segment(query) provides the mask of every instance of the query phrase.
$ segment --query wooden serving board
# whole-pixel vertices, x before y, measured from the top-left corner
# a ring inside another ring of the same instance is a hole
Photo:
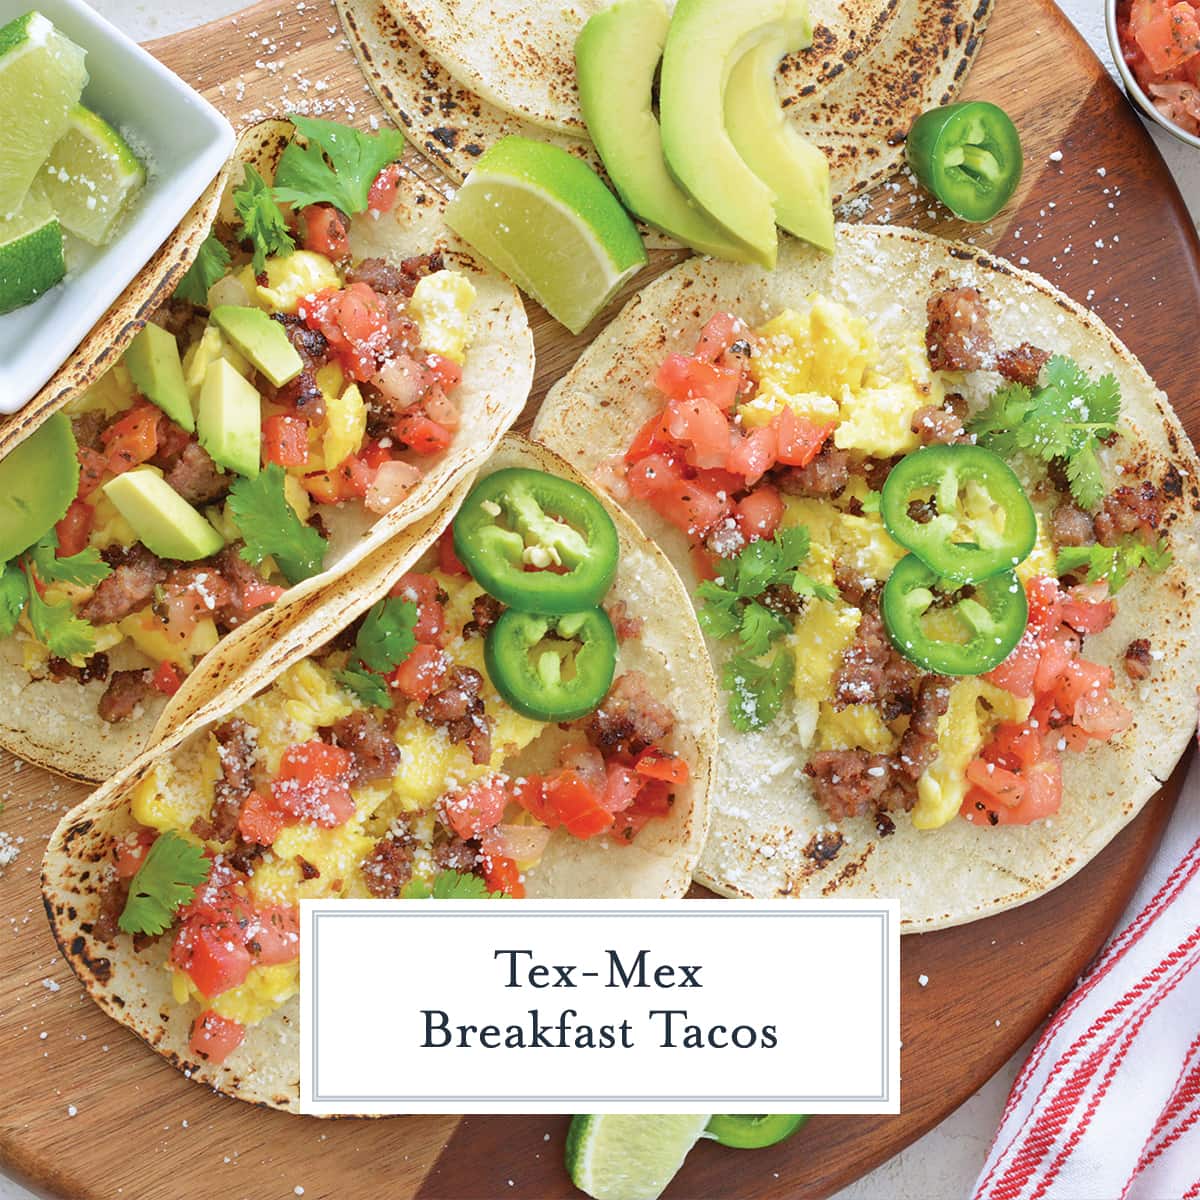
[[[538,1200],[575,1195],[561,1164],[567,1118],[424,1117],[326,1122],[255,1110],[192,1085],[92,1005],[58,956],[43,915],[38,885],[39,856],[56,821],[86,789],[0,757],[0,829],[24,839],[20,857],[0,874],[0,1162],[46,1192],[79,1200],[223,1200],[227,1197],[467,1200],[507,1197]],[[989,227],[969,230],[940,216],[903,181],[879,188],[864,216],[967,237],[1029,266],[1096,310],[1119,332],[1171,395],[1195,440],[1200,430],[1200,243],[1159,155],[1103,69],[1051,0],[1000,0],[964,94],[1002,103],[1020,127],[1027,156],[1026,176],[1015,204]],[[1078,877],[1030,905],[969,926],[904,939],[902,954],[903,1113],[896,1117],[815,1119],[791,1142],[750,1156],[704,1143],[692,1154],[667,1197],[760,1200],[826,1196],[874,1167],[941,1120],[995,1072],[1062,997],[1101,944],[1128,899],[1170,815],[1182,766],[1161,795]],[[378,113],[328,0],[272,2],[151,45],[152,51],[242,125],[307,103],[310,111],[364,125]],[[531,306],[540,362],[532,409],[582,345]]]

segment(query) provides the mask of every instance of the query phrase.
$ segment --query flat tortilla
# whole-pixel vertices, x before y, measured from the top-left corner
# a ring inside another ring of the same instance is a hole
[[[199,708],[162,742],[64,817],[49,842],[43,864],[43,894],[52,929],[64,956],[97,1003],[190,1077],[237,1098],[295,1112],[299,1104],[298,999],[248,1030],[244,1044],[219,1066],[193,1061],[187,1049],[195,1007],[173,1003],[166,963],[171,939],[165,936],[139,954],[123,936],[117,949],[96,941],[91,932],[112,860],[113,841],[132,827],[127,801],[131,788],[165,755],[186,754],[213,724],[268,685],[282,671],[366,610],[436,541],[470,488],[468,479],[441,509],[389,543],[295,622],[282,621],[240,644],[242,658],[206,662],[198,671]],[[622,643],[618,670],[640,669],[654,681],[656,694],[679,719],[671,748],[689,762],[690,776],[667,817],[649,824],[630,846],[615,847],[604,838],[581,842],[556,831],[542,862],[526,877],[529,896],[546,898],[677,898],[687,890],[705,839],[716,742],[716,686],[682,584],[664,556],[619,508],[606,501],[617,525],[622,555],[612,594],[645,622],[641,637]],[[522,465],[585,481],[546,449],[518,437],[508,437],[484,470]],[[526,752],[535,766],[540,742],[556,740],[552,725]]]
[[[788,239],[776,271],[691,259],[647,287],[633,299],[546,398],[533,434],[602,483],[614,480],[610,464],[660,404],[649,383],[667,352],[691,352],[700,326],[717,310],[729,310],[761,324],[786,307],[801,308],[815,291],[867,315],[886,362],[906,331],[924,330],[926,297],[947,286],[974,285],[988,299],[997,346],[1031,343],[1072,357],[1095,376],[1112,370],[1121,386],[1123,419],[1133,430],[1133,452],[1142,476],[1159,480],[1170,467],[1182,477],[1182,494],[1168,508],[1173,565],[1162,576],[1140,571],[1122,591],[1114,625],[1087,641],[1089,656],[1117,666],[1115,696],[1134,710],[1134,726],[1120,737],[1065,756],[1065,801],[1059,815],[1034,825],[980,828],[958,819],[935,831],[918,832],[901,813],[891,836],[882,836],[868,817],[842,821],[836,833],[801,770],[807,756],[787,735],[786,715],[758,734],[739,734],[723,715],[712,833],[696,878],[724,894],[760,897],[900,897],[905,930],[929,930],[973,920],[1030,900],[1068,878],[1102,849],[1158,789],[1184,751],[1196,724],[1196,691],[1200,676],[1200,462],[1165,397],[1127,348],[1096,317],[1038,277],[971,247],[901,228],[839,225],[836,254],[826,258]],[[644,505],[631,501],[629,510],[674,562],[691,590],[696,585],[684,537]],[[1150,636],[1157,658],[1149,681],[1135,685],[1118,666],[1124,648],[1138,636]]]
[[[546,3],[535,0],[336,0],[348,35],[383,106],[408,131],[415,145],[460,181],[481,152],[507,133],[518,133],[558,143],[583,157],[595,158],[578,107],[573,53],[574,39],[590,14],[607,6],[607,0]],[[953,99],[979,46],[992,6],[991,0],[811,0],[814,46],[785,60],[778,77],[781,100],[801,131],[812,138],[829,158],[834,204],[847,202],[893,172],[902,160],[904,134],[918,113]]]
[[[440,507],[449,491],[480,465],[523,410],[532,381],[534,361],[532,336],[518,291],[459,242],[441,220],[446,198],[415,172],[404,170],[393,209],[378,219],[363,214],[352,222],[350,238],[355,258],[380,257],[395,260],[441,248],[448,267],[466,273],[478,293],[472,312],[473,334],[458,391],[462,422],[448,451],[435,461],[413,492],[379,519],[363,510],[352,515],[331,513],[331,563],[324,572],[290,589],[275,608],[305,601],[410,524]],[[25,666],[20,642],[9,638],[0,644],[0,746],[35,764],[71,777],[97,782],[109,778],[140,753],[160,719],[169,728],[193,707],[191,676],[170,702],[154,696],[130,720],[111,726],[100,718],[95,707],[105,685],[32,679]],[[231,221],[231,192],[244,176],[244,164],[253,164],[268,181],[293,132],[290,123],[268,120],[248,129],[240,139],[217,223]],[[224,638],[214,653],[240,658],[239,642],[270,617],[265,613]],[[192,232],[203,241],[215,214],[205,210],[203,226]],[[114,660],[113,668],[138,665]]]

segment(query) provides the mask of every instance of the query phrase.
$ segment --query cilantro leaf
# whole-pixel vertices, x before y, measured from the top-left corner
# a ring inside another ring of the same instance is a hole
[[[104,562],[96,548],[88,547],[73,556],[57,557],[58,540],[57,533],[52,529],[32,549],[34,565],[39,579],[46,583],[63,582],[84,586],[93,586],[112,573],[112,569]]]
[[[1019,449],[1046,462],[1063,459],[1072,496],[1081,507],[1093,511],[1103,498],[1103,482],[1097,449],[1100,443],[1115,433],[1120,410],[1120,387],[1111,373],[1093,381],[1072,359],[1057,355],[1048,362],[1042,373],[1043,382],[1035,391],[1019,384],[1009,384],[997,390],[986,409],[967,425],[980,443],[1005,458]]]
[[[1057,554],[1056,571],[1060,576],[1076,572],[1086,567],[1086,582],[1108,581],[1110,595],[1115,595],[1138,568],[1144,565],[1154,573],[1162,573],[1174,559],[1163,537],[1154,546],[1133,538],[1127,538],[1115,546],[1092,545],[1063,547]]]
[[[384,128],[372,136],[335,122],[293,115],[289,118],[308,145],[293,140],[282,153],[275,175],[274,197],[299,208],[312,204],[330,203],[348,216],[367,210],[369,190],[380,172],[402,155],[405,139],[398,129]]]
[[[371,609],[358,632],[356,640],[356,650],[363,663],[374,671],[389,672],[408,658],[416,644],[414,633],[418,615],[417,605],[413,602],[399,597],[385,597]]]
[[[238,235],[241,240],[250,240],[253,245],[253,269],[256,275],[264,270],[266,258],[273,255],[288,256],[294,252],[295,245],[272,191],[254,167],[246,164],[244,181],[233,191],[233,204],[242,224]]]
[[[729,693],[728,710],[732,724],[740,731],[748,732],[765,728],[779,713],[792,680],[793,670],[792,654],[780,649],[766,665],[744,656],[737,656],[727,662],[723,669],[722,684]]]
[[[765,654],[773,642],[790,631],[790,625],[779,616],[763,605],[754,600],[743,609],[739,637],[743,648],[748,655],[755,657]]]
[[[166,831],[155,840],[130,885],[127,901],[118,921],[119,928],[126,933],[158,935],[170,926],[179,907],[192,901],[198,887],[208,879],[211,864],[200,848],[172,831]]]
[[[504,892],[489,892],[484,880],[476,875],[450,870],[445,870],[438,873],[431,884],[425,879],[412,879],[401,890],[400,899],[473,900],[507,898]]]
[[[91,653],[95,647],[95,629],[86,621],[74,615],[73,609],[69,603],[49,604],[41,596],[35,586],[28,586],[28,593],[30,622],[36,637],[45,645],[52,655],[66,659]]]
[[[253,478],[241,477],[231,486],[229,509],[245,543],[240,555],[254,566],[271,556],[290,583],[295,584],[320,572],[327,547],[326,539],[315,529],[303,523],[286,499],[284,488],[285,473],[281,466],[273,462]]]
[[[351,663],[343,670],[336,673],[336,679],[345,689],[355,695],[366,706],[384,709],[393,708],[393,702],[387,685],[382,677],[358,663]]]
[[[211,232],[202,244],[196,257],[181,280],[174,293],[174,298],[185,300],[200,306],[206,305],[208,289],[228,271],[230,264],[230,254],[222,242]]]
[[[5,564],[0,575],[0,636],[6,637],[12,634],[28,600],[29,590],[27,577],[14,560]]]

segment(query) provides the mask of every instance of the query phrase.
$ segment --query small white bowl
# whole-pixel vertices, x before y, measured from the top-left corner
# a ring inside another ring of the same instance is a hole
[[[1200,149],[1200,137],[1187,132],[1161,114],[1140,86],[1125,60],[1117,28],[1117,0],[1105,0],[1105,14],[1107,33],[1113,59],[1129,97],[1145,116],[1179,140],[1196,149]]]
[[[219,112],[149,54],[79,0],[0,0],[0,27],[32,8],[40,12],[87,52],[86,63],[90,79],[81,99],[122,133],[148,169],[148,181],[124,219],[115,240],[104,248],[93,248],[71,238],[68,245],[68,275],[64,281],[31,304],[0,317],[0,413],[15,413],[42,387],[185,216],[232,153],[236,140],[231,126]]]

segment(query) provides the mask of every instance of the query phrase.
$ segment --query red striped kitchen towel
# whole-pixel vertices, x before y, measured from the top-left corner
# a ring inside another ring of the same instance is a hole
[[[1163,842],[1113,937],[1047,1026],[1015,1081],[974,1196],[982,1200],[1200,1200],[1200,762],[1194,763]]]

